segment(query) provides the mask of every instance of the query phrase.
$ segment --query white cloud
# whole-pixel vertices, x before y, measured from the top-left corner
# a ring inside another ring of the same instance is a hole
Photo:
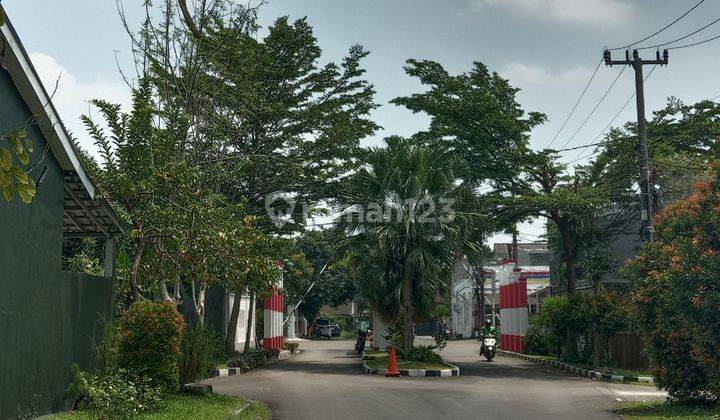
[[[598,26],[603,25],[614,25],[628,22],[633,12],[633,6],[625,1],[617,0],[472,0],[474,5],[479,8],[488,7],[501,7],[515,14],[534,19],[542,19],[557,22]]]
[[[41,80],[49,94],[53,93],[57,81],[57,90],[52,100],[66,127],[79,141],[84,148],[95,155],[96,149],[80,120],[81,114],[88,114],[90,107],[88,102],[92,99],[103,99],[113,103],[120,103],[125,110],[131,105],[131,95],[128,87],[121,81],[96,80],[88,82],[80,81],[52,56],[41,52],[34,52],[30,54],[30,58]]]
[[[582,81],[587,81],[591,74],[591,70],[585,67],[580,66],[553,73],[540,66],[515,62],[507,63],[500,72],[501,76],[508,79],[513,86],[522,87],[529,85],[554,85],[573,84]]]

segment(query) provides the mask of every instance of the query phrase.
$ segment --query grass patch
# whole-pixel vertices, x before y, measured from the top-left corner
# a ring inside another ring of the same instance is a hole
[[[364,361],[369,368],[374,369],[384,370],[388,368],[389,360],[389,355],[385,352],[365,352],[364,357]],[[407,361],[401,358],[398,358],[398,368],[403,370],[408,369],[440,370],[453,368],[450,365],[443,363],[438,364],[414,361]]]
[[[720,419],[720,407],[716,406],[688,406],[665,402],[636,402],[624,404],[614,412],[626,419],[704,419]]]
[[[239,414],[234,414],[247,404],[246,400],[229,396],[214,394],[204,396],[182,395],[173,395],[162,401],[154,411],[145,413],[133,418],[148,420],[205,419],[231,419],[254,420],[267,420],[271,418],[271,413],[267,406],[261,402],[254,401]],[[90,411],[78,411],[59,414],[50,417],[54,420],[90,420],[98,418],[97,414]]]
[[[580,368],[598,371],[606,374],[627,376],[636,377],[645,377],[652,376],[648,371],[634,370],[619,368],[605,367],[595,368],[589,365],[580,363],[569,363]],[[530,356],[541,359],[546,360],[559,360],[556,356],[544,355],[530,355]]]
[[[356,339],[357,337],[357,332],[353,331],[341,331],[339,337],[335,337],[333,338],[345,340],[348,339]]]

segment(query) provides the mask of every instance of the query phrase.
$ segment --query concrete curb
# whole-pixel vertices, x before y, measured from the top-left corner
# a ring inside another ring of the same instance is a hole
[[[216,369],[211,376],[210,378],[231,376],[243,373],[241,368],[222,368],[220,369]],[[294,354],[289,350],[281,350],[279,354],[277,359],[271,360],[265,363],[267,364],[271,364],[275,362],[287,359],[302,352],[298,348]]]
[[[399,369],[400,375],[410,377],[445,377],[460,376],[460,371],[458,366],[443,362],[452,367],[449,369],[432,370],[414,369]],[[387,369],[383,369],[369,368],[365,360],[362,360],[363,370],[368,374],[386,375]]]
[[[555,360],[550,360],[535,356],[503,350],[498,350],[498,354],[523,359],[546,366],[559,368],[575,374],[579,376],[597,380],[617,382],[634,382],[654,384],[654,378],[647,376],[635,376],[613,375],[597,371],[582,368],[569,364]]]

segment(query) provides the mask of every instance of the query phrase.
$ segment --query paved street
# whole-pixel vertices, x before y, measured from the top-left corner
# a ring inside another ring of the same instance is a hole
[[[454,378],[390,378],[362,373],[359,358],[348,353],[353,346],[353,341],[306,341],[301,343],[302,353],[292,359],[241,375],[208,380],[216,392],[262,400],[272,408],[274,419],[414,419],[497,418],[552,419],[563,418],[602,419],[615,417],[611,410],[619,400],[638,400],[663,399],[663,395],[650,386],[601,383],[577,377],[555,370],[542,368],[531,363],[513,358],[499,357],[492,363],[481,361],[477,355],[477,341],[457,341],[449,343],[443,354],[446,360],[460,367],[461,376]]]

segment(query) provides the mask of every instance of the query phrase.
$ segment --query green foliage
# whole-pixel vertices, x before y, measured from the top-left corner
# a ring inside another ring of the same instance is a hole
[[[92,412],[95,418],[102,419],[127,419],[136,416],[142,412],[153,409],[161,401],[162,391],[149,379],[140,377],[122,369],[110,374],[99,376],[81,372],[77,364],[72,364],[71,369],[73,376],[73,380],[66,393],[76,399],[76,408],[88,410]]]
[[[290,247],[292,255],[286,259],[285,269],[286,275],[284,283],[286,305],[294,305],[300,302],[299,313],[312,324],[318,317],[321,310],[324,306],[338,307],[354,297],[356,292],[356,287],[348,270],[348,260],[342,250],[337,249],[337,240],[335,232],[328,230],[322,231],[308,231],[296,239]],[[338,322],[341,327],[345,324],[345,320],[339,319]],[[306,294],[308,289],[312,283],[316,285]]]
[[[269,348],[265,349],[262,350],[265,354],[267,360],[273,360],[278,358],[279,356],[280,349],[274,348]]]
[[[548,355],[550,351],[549,342],[550,341],[547,336],[543,327],[534,321],[528,330],[524,335],[522,339],[526,354],[537,355]]]
[[[373,86],[365,80],[362,62],[369,53],[358,45],[353,45],[341,62],[321,64],[322,51],[307,19],[292,21],[287,17],[281,17],[268,27],[264,38],[258,35],[255,21],[238,23],[235,19],[213,19],[207,23],[207,36],[197,45],[199,55],[207,58],[195,72],[183,77],[190,77],[197,89],[192,101],[203,105],[190,107],[191,118],[197,121],[198,138],[206,140],[197,146],[210,151],[213,157],[228,158],[224,161],[222,186],[231,196],[246,198],[252,214],[265,213],[266,198],[279,190],[290,193],[298,203],[335,196],[341,180],[360,163],[355,158],[361,139],[374,133],[378,126],[367,117],[375,107]],[[304,223],[299,204],[290,216],[287,224],[281,227],[264,226],[268,229],[298,231]],[[285,205],[284,200],[279,200],[270,206],[276,208]]]
[[[693,194],[666,207],[655,219],[653,224],[657,233],[656,242],[645,244],[636,259],[628,263],[625,272],[632,281],[633,299],[638,309],[639,324],[647,343],[647,351],[658,386],[667,389],[671,396],[682,401],[718,401],[720,393],[720,294],[720,171],[715,165],[712,182],[699,182]]]
[[[529,332],[526,345],[538,346],[534,351],[539,351],[545,346],[550,353],[566,357],[574,354],[574,349],[567,349],[567,344],[576,345],[574,341],[570,343],[565,342],[568,335],[584,337],[586,342],[590,342],[591,333],[597,333],[601,338],[608,340],[619,332],[632,330],[631,304],[627,300],[614,293],[603,293],[596,296],[577,294],[569,296],[556,296],[548,298],[543,301],[541,313],[536,317]],[[592,346],[586,345],[584,354],[579,355],[584,361],[589,362],[592,354]]]
[[[389,346],[395,347],[398,355],[402,355],[404,351],[404,336],[403,332],[402,323],[398,323],[398,325],[388,325],[386,328],[386,332],[387,334],[382,337],[385,339]]]
[[[244,372],[251,370],[258,367],[262,367],[267,361],[267,354],[261,349],[254,349],[232,358],[228,362],[228,367],[233,368],[240,368]]]
[[[98,372],[102,375],[109,375],[118,369],[118,353],[119,347],[117,329],[117,325],[113,323],[107,322],[104,328],[103,341],[96,348],[96,355]]]
[[[505,79],[490,70],[483,63],[475,62],[469,72],[452,76],[438,62],[411,59],[406,62],[405,73],[418,79],[424,86],[423,92],[395,99],[392,103],[404,106],[413,112],[429,114],[431,123],[427,131],[418,133],[416,137],[419,141],[445,144],[459,156],[469,168],[467,175],[474,181],[496,180],[505,181],[515,177],[518,163],[528,149],[529,134],[532,129],[546,119],[544,115],[537,113],[525,114],[515,97],[518,91]]]
[[[295,354],[299,346],[299,343],[293,342],[284,342],[283,345],[283,349],[286,350],[290,350],[292,354]]]
[[[117,325],[118,358],[117,362],[119,367],[140,376],[147,377],[163,391],[175,392],[179,386],[179,374],[178,365],[181,349],[181,345],[184,322],[182,317],[172,303],[162,302],[139,301],[134,303],[119,319]]]
[[[415,346],[411,352],[402,356],[407,360],[428,363],[442,363],[442,357],[434,351],[438,347],[434,346],[424,346]]]
[[[104,273],[103,261],[104,263],[104,242],[94,238],[63,238],[63,244],[62,267],[64,271],[85,273],[98,276],[102,276]]]
[[[181,346],[181,350],[178,364],[180,383],[183,384],[192,382],[209,377],[215,368],[215,362],[223,352],[222,340],[216,332],[203,326],[188,327],[184,328]]]
[[[454,206],[462,207],[472,194],[472,186],[463,181],[464,165],[449,151],[439,145],[422,145],[407,139],[393,137],[386,139],[387,147],[368,149],[362,157],[366,165],[351,177],[339,199],[348,206],[338,222],[344,245],[352,252],[350,259],[361,293],[370,304],[387,322],[396,322],[403,313],[406,352],[412,348],[412,321],[429,314],[435,304],[435,295],[448,281],[456,249],[474,246],[458,233],[465,215],[454,212]]]
[[[27,138],[27,132],[21,128],[0,136],[0,186],[4,199],[9,202],[13,201],[16,192],[20,197],[21,201],[26,204],[30,204],[36,193],[36,187],[35,182],[28,172],[28,168],[30,161],[30,155],[33,151],[33,144],[31,140]]]

